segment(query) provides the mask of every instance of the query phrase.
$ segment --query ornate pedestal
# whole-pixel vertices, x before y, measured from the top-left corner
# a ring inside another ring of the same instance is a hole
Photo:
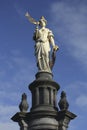
[[[21,112],[15,114],[12,118],[12,120],[18,122],[19,126],[20,126],[20,130],[66,130],[71,119],[74,119],[76,116],[72,113],[66,110],[59,111],[56,104],[56,96],[58,91],[60,87],[53,79],[53,75],[51,73],[45,72],[40,72],[36,74],[36,80],[32,82],[29,86],[29,88],[32,94],[32,109],[31,107],[30,112],[22,111],[21,109]],[[24,107],[26,106],[27,102],[24,106]]]

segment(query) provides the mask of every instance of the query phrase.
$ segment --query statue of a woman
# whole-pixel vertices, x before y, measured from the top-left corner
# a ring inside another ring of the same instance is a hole
[[[56,46],[54,40],[54,36],[52,32],[52,31],[47,28],[46,27],[47,22],[45,18],[42,16],[39,21],[35,23],[33,22],[35,24],[39,25],[39,28],[37,25],[33,36],[33,38],[35,41],[35,55],[36,57],[38,70],[41,71],[51,72],[52,66],[53,68],[53,63],[55,59],[55,53],[58,49],[58,48],[57,44]],[[52,50],[52,55],[53,53],[52,57],[52,60],[50,60],[50,57],[51,45],[53,49]]]

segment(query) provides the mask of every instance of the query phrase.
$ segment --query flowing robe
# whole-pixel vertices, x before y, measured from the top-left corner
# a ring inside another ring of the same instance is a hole
[[[39,71],[44,71],[51,72],[50,65],[49,66],[50,59],[50,55],[49,54],[51,49],[50,44],[53,46],[55,46],[53,39],[53,36],[52,31],[47,28],[42,28],[38,30],[34,33],[34,37],[33,37],[36,42],[35,47],[35,54],[37,62],[37,64]]]

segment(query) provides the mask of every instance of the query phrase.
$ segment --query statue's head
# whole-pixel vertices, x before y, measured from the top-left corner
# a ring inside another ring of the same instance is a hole
[[[47,20],[43,17],[45,16],[41,16],[40,20],[39,21],[39,25],[42,26],[46,26],[47,24]]]

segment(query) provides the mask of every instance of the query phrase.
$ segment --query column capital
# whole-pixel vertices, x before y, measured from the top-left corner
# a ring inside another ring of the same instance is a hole
[[[15,122],[19,122],[21,119],[25,119],[26,118],[28,113],[22,112],[18,112],[10,119],[13,120]]]
[[[71,112],[66,110],[63,110],[58,112],[58,117],[57,117],[59,124],[59,130],[67,130],[69,122],[71,122],[69,121],[73,119],[78,116],[76,116],[76,115]]]
[[[27,113],[23,112],[18,112],[11,118],[14,122],[18,122],[19,126],[20,126],[20,130],[28,130],[27,117]]]

